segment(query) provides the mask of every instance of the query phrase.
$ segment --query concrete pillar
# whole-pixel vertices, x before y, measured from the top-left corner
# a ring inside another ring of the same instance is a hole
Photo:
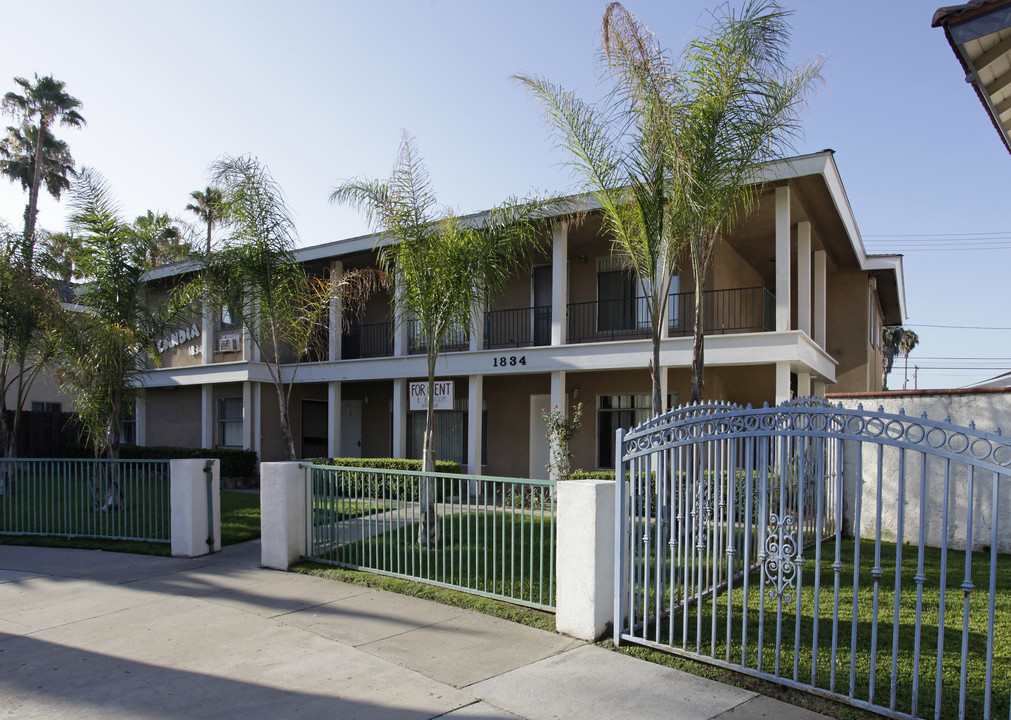
[[[205,300],[203,316],[201,320],[201,351],[202,355],[201,360],[201,364],[210,364],[214,362],[215,320],[211,313],[211,309]]]
[[[242,407],[243,429],[243,449],[249,450],[253,449],[254,426],[253,419],[253,394],[252,387],[253,383],[249,381],[242,382]]]
[[[210,449],[215,446],[215,414],[213,388],[213,384],[205,384],[201,386],[201,447]]]
[[[343,307],[342,297],[338,295],[337,290],[343,270],[343,263],[337,259],[330,262],[330,289],[331,295],[328,314],[328,346],[327,357],[332,362],[341,359],[342,349]]]
[[[668,406],[669,387],[668,368],[661,366],[660,373],[660,387],[662,407],[659,409],[659,413],[662,413],[669,409]],[[656,410],[654,408],[654,414],[658,414]]]
[[[408,324],[404,319],[404,311],[400,299],[402,295],[403,280],[398,274],[395,279],[394,296],[393,300],[394,306],[393,310],[394,356],[406,356],[409,350],[408,335]]]
[[[798,329],[806,333],[809,337],[813,337],[812,330],[812,286],[811,243],[811,227],[810,222],[804,221],[797,224],[797,263]]]
[[[393,382],[393,406],[392,410],[393,416],[393,458],[406,458],[407,450],[407,381],[403,378],[395,378]]]
[[[330,381],[328,385],[328,407],[327,448],[328,458],[340,457],[341,423],[342,385],[340,381]]]
[[[298,462],[261,463],[260,476],[261,525],[261,565],[266,568],[286,570],[305,554],[309,510],[307,502],[306,471]]]
[[[146,394],[142,389],[138,394],[135,403],[135,412],[134,416],[135,422],[135,441],[138,446],[147,446],[147,431],[146,426],[147,416],[146,409],[147,405],[146,400]]]
[[[557,484],[557,495],[556,628],[559,632],[592,642],[603,636],[614,613],[615,514],[615,495],[614,482],[602,480],[571,480]]]
[[[567,286],[568,278],[568,238],[567,234],[568,222],[558,222],[553,226],[552,249],[552,303],[551,326],[551,346],[565,345],[566,339],[566,323],[568,290]]]
[[[798,373],[797,390],[797,397],[809,397],[812,393],[812,382],[810,373],[801,372],[803,373]]]
[[[471,310],[471,323],[469,331],[469,351],[478,351],[483,349],[484,345],[485,315],[486,308],[483,302],[477,302]]]
[[[170,463],[170,502],[171,552],[173,556],[195,557],[221,551],[220,527],[220,469],[218,460],[188,459],[172,459]],[[209,466],[210,478],[206,471]]]
[[[822,349],[826,349],[827,287],[827,258],[825,250],[820,250],[813,253],[814,266],[813,295],[813,308],[814,340]]]
[[[568,414],[568,409],[566,406],[566,395],[565,391],[566,375],[566,371],[552,371],[550,378],[550,402],[551,406],[556,406],[565,413],[566,417]]]
[[[469,377],[468,400],[468,473],[474,475],[482,475],[482,448],[481,443],[483,419],[483,375],[473,375]]]
[[[260,458],[262,436],[261,425],[262,414],[261,409],[262,387],[262,383],[252,383],[252,396],[251,400],[252,408],[252,435],[250,448],[256,452]]]
[[[791,369],[789,362],[777,362],[775,370],[775,404],[778,405],[791,399],[791,389],[790,385]]]
[[[775,248],[776,270],[776,332],[790,331],[791,317],[791,254],[790,189],[788,185],[776,187],[775,196]]]
[[[812,385],[812,394],[816,397],[824,397],[826,392],[826,383],[822,380],[813,380]]]

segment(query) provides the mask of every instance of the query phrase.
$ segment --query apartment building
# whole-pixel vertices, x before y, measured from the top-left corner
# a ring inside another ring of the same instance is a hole
[[[583,428],[571,445],[575,468],[613,468],[614,429],[640,423],[649,413],[651,385],[649,323],[637,283],[615,260],[598,215],[589,205],[583,215],[554,217],[543,255],[515,275],[473,328],[462,328],[444,349],[438,365],[442,406],[436,417],[437,457],[458,461],[472,473],[546,478],[547,444],[541,410],[583,403]],[[901,257],[866,254],[831,150],[768,164],[757,209],[718,245],[705,287],[705,398],[744,404],[778,403],[798,395],[881,390],[881,326],[902,323],[905,316]],[[394,324],[389,293],[373,297],[360,316],[346,323],[333,311],[325,356],[300,365],[288,411],[300,457],[420,456],[424,414],[413,408],[412,397],[427,374],[425,357],[409,324]],[[165,338],[162,367],[147,372],[135,420],[137,441],[148,444],[243,447],[256,450],[264,461],[283,459],[276,392],[252,342],[224,313]],[[690,388],[694,317],[694,285],[687,262],[674,283],[660,353],[664,394],[671,407],[687,400]],[[314,273],[375,265],[378,236],[364,236],[300,249],[296,256]],[[158,270],[151,281],[168,283],[183,270],[171,267]]]

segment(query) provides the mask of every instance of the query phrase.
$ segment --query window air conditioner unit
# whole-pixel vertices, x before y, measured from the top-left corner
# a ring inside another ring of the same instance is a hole
[[[218,352],[234,352],[239,351],[239,339],[235,337],[222,337],[218,339]]]

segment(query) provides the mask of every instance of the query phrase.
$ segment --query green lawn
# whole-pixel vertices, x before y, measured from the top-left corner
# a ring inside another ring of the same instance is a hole
[[[321,562],[394,574],[424,581],[449,585],[533,605],[551,607],[554,603],[554,519],[536,514],[491,512],[457,514],[439,518],[439,540],[435,549],[424,548],[416,542],[417,527],[412,524],[366,539],[320,550],[312,559]]]
[[[220,498],[221,544],[225,546],[259,538],[261,533],[260,526],[260,497],[258,493],[229,490],[221,490]]]
[[[931,548],[924,549],[924,574],[919,641],[919,666],[914,671],[917,599],[917,548],[903,546],[897,632],[894,636],[896,545],[882,542],[880,583],[877,589],[878,617],[874,623],[874,541],[860,542],[859,587],[856,604],[853,597],[854,540],[842,541],[838,621],[833,622],[835,575],[833,568],[835,541],[827,541],[822,548],[822,583],[815,614],[814,548],[806,549],[799,604],[783,601],[782,623],[777,623],[778,598],[761,598],[760,573],[750,573],[747,611],[743,612],[743,581],[736,581],[731,595],[730,650],[727,645],[727,591],[710,597],[647,629],[648,638],[673,645],[688,650],[776,674],[775,635],[781,634],[778,675],[814,685],[824,689],[833,690],[856,698],[886,706],[891,705],[892,646],[897,636],[895,709],[912,714],[914,689],[918,684],[917,716],[934,716],[941,579],[941,551]],[[964,664],[967,678],[966,717],[983,717],[987,651],[990,553],[973,553],[968,643],[964,660],[962,654],[964,551],[948,553],[945,584],[942,686],[940,718],[959,717],[959,677]],[[1011,684],[1011,574],[998,570],[995,603],[992,717],[1007,717]],[[812,652],[815,617],[817,621],[817,656]],[[831,653],[834,629],[838,651],[833,664]],[[998,567],[1009,560],[1000,556]],[[794,650],[798,638],[800,653]]]

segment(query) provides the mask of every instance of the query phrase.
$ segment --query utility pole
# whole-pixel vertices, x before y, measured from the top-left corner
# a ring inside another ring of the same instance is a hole
[[[918,374],[918,365],[914,365],[914,390],[918,390],[918,384],[917,380]]]

